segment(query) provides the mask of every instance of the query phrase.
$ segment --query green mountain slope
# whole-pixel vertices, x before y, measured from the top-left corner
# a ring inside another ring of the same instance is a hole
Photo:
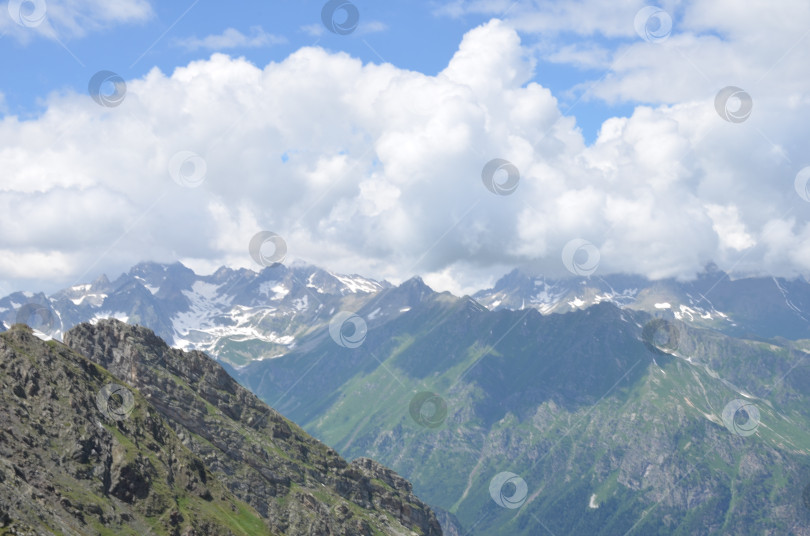
[[[315,440],[237,384],[221,367],[202,353],[172,350],[149,330],[113,321],[102,321],[95,325],[81,324],[66,334],[65,344],[37,339],[28,327],[17,325],[0,337],[0,534],[231,534],[438,535],[442,533],[432,512],[412,494],[410,483],[374,461],[362,458],[348,464],[336,452]]]
[[[619,309],[606,303],[568,314],[543,316],[535,311],[487,311],[471,300],[434,295],[395,320],[372,326],[360,348],[341,348],[323,332],[307,348],[272,361],[254,364],[241,371],[241,380],[269,403],[281,399],[280,409],[346,456],[373,456],[412,480],[418,494],[436,509],[453,513],[462,527],[444,526],[447,533],[499,535],[810,534],[810,514],[801,497],[810,482],[810,364],[802,342],[745,340],[649,317],[646,313]]]

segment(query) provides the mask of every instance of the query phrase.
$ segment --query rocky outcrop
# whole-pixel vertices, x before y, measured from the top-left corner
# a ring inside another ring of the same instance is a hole
[[[97,534],[107,529],[117,533],[192,534],[297,534],[350,535],[375,534],[440,536],[441,530],[433,512],[413,495],[410,483],[372,460],[359,459],[350,464],[236,383],[219,365],[203,353],[173,350],[147,329],[112,320],[78,325],[65,335],[65,344],[39,341],[27,327],[17,325],[0,337],[0,394],[0,525],[25,533]]]

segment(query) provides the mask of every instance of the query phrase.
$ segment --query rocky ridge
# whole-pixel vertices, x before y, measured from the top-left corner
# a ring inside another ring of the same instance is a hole
[[[218,364],[201,352],[185,352],[171,348],[148,329],[108,319],[95,325],[80,324],[64,335],[65,343],[39,340],[27,326],[17,325],[0,336],[0,528],[0,534],[208,534],[441,535],[441,529],[432,511],[412,494],[411,483],[367,457],[348,463],[333,450],[314,439],[235,382]]]

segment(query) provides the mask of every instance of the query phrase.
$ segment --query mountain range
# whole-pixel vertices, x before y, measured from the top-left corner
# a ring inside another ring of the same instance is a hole
[[[411,480],[417,493],[438,512],[447,534],[528,535],[544,530],[552,534],[635,535],[664,534],[810,534],[810,515],[802,499],[810,483],[809,341],[778,338],[769,341],[737,337],[604,302],[564,314],[542,315],[534,309],[489,311],[474,300],[430,293],[417,281],[394,290],[413,298],[410,311],[384,323],[370,323],[362,346],[341,347],[325,332],[281,358],[254,363],[235,372],[244,385],[347,457],[363,455],[378,459]],[[357,313],[364,317],[379,306],[373,302]]]
[[[348,459],[372,457],[412,481],[415,494],[432,506],[446,534],[526,535],[531,534],[810,534],[810,374],[808,370],[810,286],[806,280],[757,277],[735,279],[711,266],[693,281],[658,280],[619,275],[554,280],[513,270],[492,287],[464,297],[433,291],[418,277],[397,285],[357,276],[338,275],[312,266],[272,266],[259,271],[222,269],[203,277],[182,266],[144,263],[111,282],[105,277],[51,295],[15,293],[0,300],[0,318],[7,327],[19,320],[33,325],[40,336],[60,338],[74,324],[110,316],[147,326],[177,348],[209,351],[242,385]]]
[[[258,272],[223,267],[210,275],[199,275],[181,264],[140,263],[111,281],[103,274],[92,282],[72,286],[49,295],[41,292],[16,292],[0,299],[0,330],[18,321],[31,324],[56,339],[77,323],[112,317],[149,327],[174,347],[207,351],[219,360],[237,366],[283,355],[295,348],[312,330],[329,322],[337,311],[358,311],[373,301],[381,305],[370,310],[365,321],[388,320],[406,312],[410,304],[388,302],[401,299],[394,285],[355,275],[340,275],[310,265],[273,265]],[[711,265],[693,281],[682,282],[671,279],[652,281],[637,276],[607,275],[553,280],[515,270],[501,278],[492,288],[478,291],[471,298],[491,311],[534,309],[543,314],[572,312],[606,301],[622,309],[639,310],[658,316],[745,337],[785,337],[791,339],[810,338],[810,283],[801,278],[792,280],[772,277],[733,278]]]

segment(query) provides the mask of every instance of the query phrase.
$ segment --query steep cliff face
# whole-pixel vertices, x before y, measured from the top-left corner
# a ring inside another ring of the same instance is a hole
[[[203,353],[173,350],[149,330],[112,320],[78,325],[65,335],[65,344],[40,341],[26,326],[16,326],[0,336],[0,523],[0,533],[39,534],[206,534],[441,535],[441,529],[432,511],[413,495],[410,483],[372,460],[359,459],[350,464],[237,384],[221,367]]]

